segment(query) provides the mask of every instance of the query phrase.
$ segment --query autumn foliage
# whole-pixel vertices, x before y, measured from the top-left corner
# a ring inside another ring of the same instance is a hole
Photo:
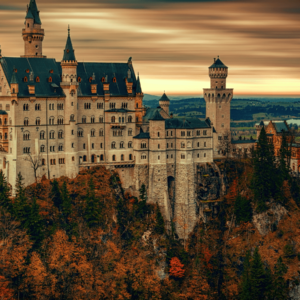
[[[184,277],[185,269],[184,271],[184,266],[177,257],[173,257],[170,262],[170,267],[169,272],[170,276],[174,277],[175,278],[180,278]]]

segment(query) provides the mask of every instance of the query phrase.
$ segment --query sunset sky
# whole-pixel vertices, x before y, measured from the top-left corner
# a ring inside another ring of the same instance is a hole
[[[234,88],[236,95],[300,95],[300,0],[260,0],[216,1],[146,0],[60,0],[36,0],[45,34],[43,54],[61,61],[67,35],[67,28],[69,23],[77,61],[125,62],[132,56],[135,71],[140,73],[141,80],[144,93],[161,95],[165,89],[168,95],[181,94],[202,95],[202,89],[209,87],[208,67],[213,63],[213,58],[219,55],[222,61],[229,67],[228,88]],[[8,1],[0,0],[0,42],[3,56],[19,56],[23,54],[23,43],[21,31],[24,25],[26,6],[29,0],[16,0]]]

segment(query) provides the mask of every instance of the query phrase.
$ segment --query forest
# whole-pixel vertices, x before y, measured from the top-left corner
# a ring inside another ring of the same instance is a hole
[[[273,145],[268,142],[266,133],[262,129],[257,148],[253,152],[251,158],[229,159],[219,162],[219,167],[224,170],[228,184],[228,192],[222,199],[217,217],[212,217],[205,223],[200,219],[186,242],[182,243],[172,226],[168,229],[158,206],[147,202],[146,187],[142,185],[138,199],[123,191],[118,174],[101,167],[81,171],[75,179],[63,177],[51,181],[45,178],[25,189],[21,173],[18,175],[15,198],[11,194],[11,189],[1,171],[0,174],[0,299],[164,299],[204,300],[231,299],[236,300],[261,299],[292,299],[299,283],[300,239],[300,190],[298,178],[291,177],[289,170],[290,150],[288,140],[283,138],[279,157],[275,157]]]

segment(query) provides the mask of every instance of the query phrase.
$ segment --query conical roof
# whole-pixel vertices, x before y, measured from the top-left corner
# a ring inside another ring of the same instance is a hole
[[[142,90],[139,75],[137,80],[136,87],[136,93],[142,94]]]
[[[68,36],[64,52],[63,61],[76,61],[75,55],[71,39],[70,34],[70,27],[68,30]]]
[[[14,70],[10,83],[13,84],[18,84],[17,78],[16,77],[15,72]]]
[[[214,63],[214,64],[209,67],[210,68],[229,68],[225,65],[224,65],[222,61],[218,58]]]
[[[33,19],[35,24],[40,24],[41,26],[41,21],[39,15],[39,13],[36,2],[35,0],[30,0],[29,6],[28,7],[28,11],[26,17],[26,19],[32,18]]]
[[[170,101],[170,100],[165,93],[164,93],[160,99],[159,101]]]

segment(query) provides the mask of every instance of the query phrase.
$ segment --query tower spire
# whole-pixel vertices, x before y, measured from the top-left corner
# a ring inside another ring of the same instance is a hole
[[[68,26],[68,35],[66,44],[64,52],[63,61],[76,61],[75,55],[71,39],[70,34],[70,26]]]

